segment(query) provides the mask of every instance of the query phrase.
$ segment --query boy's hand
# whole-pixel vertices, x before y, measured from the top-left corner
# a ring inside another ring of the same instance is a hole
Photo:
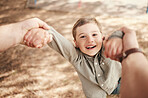
[[[113,38],[109,40],[104,42],[105,51],[104,55],[105,53],[105,56],[111,58],[111,59],[119,61],[117,57],[117,55],[118,55],[124,52],[129,49],[134,48],[139,48],[139,46],[137,40],[136,34],[135,31],[132,30],[126,27],[122,27],[120,30],[123,32],[124,32],[125,35],[124,35],[123,39],[117,38]]]
[[[121,52],[122,54],[123,47],[122,43],[122,39],[120,38],[111,38],[111,39],[104,42],[104,45],[105,49],[104,53],[107,58],[111,58],[111,59],[119,61],[118,58],[115,57],[120,54]]]
[[[48,31],[41,28],[35,28],[33,29],[32,29],[28,32],[26,33],[24,37],[24,41],[26,45],[31,47],[40,48],[42,47],[49,42],[53,41],[52,40],[52,35],[48,33]]]

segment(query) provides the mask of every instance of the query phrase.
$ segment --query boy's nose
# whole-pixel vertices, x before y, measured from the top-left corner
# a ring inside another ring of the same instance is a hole
[[[91,37],[88,37],[88,42],[93,42],[95,40]]]

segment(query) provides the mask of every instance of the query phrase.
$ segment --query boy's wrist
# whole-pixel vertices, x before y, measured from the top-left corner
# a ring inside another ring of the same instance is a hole
[[[113,32],[108,38],[107,40],[109,40],[113,38],[119,38],[123,39],[124,33],[123,32],[118,30],[118,31]]]

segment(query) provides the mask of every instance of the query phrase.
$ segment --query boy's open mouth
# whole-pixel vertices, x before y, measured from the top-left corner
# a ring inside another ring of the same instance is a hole
[[[92,49],[96,47],[96,45],[94,46],[87,46],[86,49]]]

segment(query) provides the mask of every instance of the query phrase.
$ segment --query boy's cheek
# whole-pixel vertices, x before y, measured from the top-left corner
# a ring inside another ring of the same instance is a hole
[[[76,40],[74,40],[75,47],[79,48]]]

